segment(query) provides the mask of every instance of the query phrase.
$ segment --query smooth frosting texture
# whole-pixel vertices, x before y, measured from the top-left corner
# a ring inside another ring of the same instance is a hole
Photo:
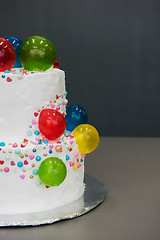
[[[32,120],[34,111],[39,108],[49,103],[51,99],[56,98],[56,95],[60,96],[65,94],[65,76],[64,71],[57,69],[51,69],[45,72],[33,73],[30,72],[27,74],[3,73],[1,78],[0,85],[0,140],[9,142],[15,141],[22,142],[25,136],[29,126],[29,124]],[[65,110],[65,106],[61,106],[60,112]]]

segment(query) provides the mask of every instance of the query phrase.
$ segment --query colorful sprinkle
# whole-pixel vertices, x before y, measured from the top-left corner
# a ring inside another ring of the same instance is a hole
[[[36,156],[36,161],[40,161],[41,159],[41,157],[40,156]]]
[[[74,157],[78,157],[78,153],[79,152],[75,151],[72,153]]]
[[[56,105],[52,103],[51,106],[51,108],[54,108],[55,106]]]
[[[23,163],[22,162],[18,162],[17,165],[18,167],[22,167],[23,165]]]
[[[25,178],[25,174],[23,174],[19,176],[21,177],[19,178],[24,179]]]
[[[28,161],[26,159],[24,162],[24,165],[28,165]]]
[[[34,169],[33,172],[34,175],[37,175],[38,174],[38,170],[36,169]]]
[[[40,113],[34,112],[34,116],[37,117],[39,114]]]
[[[4,142],[0,142],[0,146],[3,146],[1,147],[5,146],[5,143]]]
[[[60,110],[60,106],[58,106],[57,105],[56,110]]]
[[[20,149],[16,149],[15,151],[15,155],[16,153],[17,155],[21,153]]]
[[[20,74],[20,70],[16,69],[15,72],[15,74]]]
[[[78,168],[78,164],[74,163],[73,170],[77,170]]]
[[[28,131],[27,132],[27,136],[30,136],[28,137],[32,136],[32,131],[30,130]]]
[[[12,79],[9,77],[7,77],[7,82],[12,82]]]
[[[48,148],[53,149],[54,146],[52,144],[48,146],[50,147]]]
[[[62,101],[60,100],[58,100],[58,104],[59,106],[62,105]]]
[[[38,141],[38,144],[42,144],[42,142],[40,138]]]
[[[31,160],[32,160],[36,157],[34,155],[30,155],[29,158]]]
[[[11,163],[11,166],[15,166],[15,165],[14,161],[11,161],[10,165]]]
[[[13,148],[17,148],[18,146],[17,142],[16,144],[15,142],[12,146]]]
[[[32,125],[36,125],[37,123],[35,119],[32,120]]]
[[[4,170],[4,172],[7,172],[5,173],[9,172],[9,168],[7,167],[5,167]]]
[[[70,158],[69,155],[66,155],[65,157],[67,162]]]
[[[33,133],[38,136],[40,133],[38,130]]]
[[[55,148],[56,152],[62,152],[62,146],[60,145],[56,145]]]
[[[69,162],[70,167],[74,166],[74,162]]]

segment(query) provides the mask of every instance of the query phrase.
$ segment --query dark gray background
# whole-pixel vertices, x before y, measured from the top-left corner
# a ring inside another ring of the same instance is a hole
[[[56,48],[57,56],[60,63],[60,68],[66,71],[66,79],[69,103],[82,105],[87,110],[89,117],[89,122],[97,127],[101,135],[112,136],[160,136],[160,73],[159,69],[160,61],[160,2],[152,0],[62,0],[53,1],[43,0],[29,0],[25,1],[15,0],[1,2],[1,19],[0,26],[1,36],[16,36],[24,40],[28,37],[34,35],[41,35],[51,40]]]

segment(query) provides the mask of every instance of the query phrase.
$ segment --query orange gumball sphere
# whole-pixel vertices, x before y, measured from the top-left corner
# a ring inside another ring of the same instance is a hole
[[[39,127],[39,129],[42,134],[49,140],[55,140],[61,136],[64,132],[66,128],[66,121],[64,117],[61,113],[56,110],[50,109],[45,109],[41,111],[39,118],[39,123],[38,121]]]

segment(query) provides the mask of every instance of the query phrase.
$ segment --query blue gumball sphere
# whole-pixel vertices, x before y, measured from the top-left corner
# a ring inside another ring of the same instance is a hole
[[[14,66],[12,67],[15,68],[20,68],[22,67],[21,63],[19,59],[19,51],[21,46],[23,42],[19,39],[15,37],[11,36],[6,37],[4,38],[6,39],[13,45],[16,55],[16,61]]]
[[[72,132],[78,125],[82,124],[86,124],[88,121],[88,116],[84,108],[78,105],[68,105],[66,109],[66,113],[67,113],[65,117],[66,121],[66,130]]]

